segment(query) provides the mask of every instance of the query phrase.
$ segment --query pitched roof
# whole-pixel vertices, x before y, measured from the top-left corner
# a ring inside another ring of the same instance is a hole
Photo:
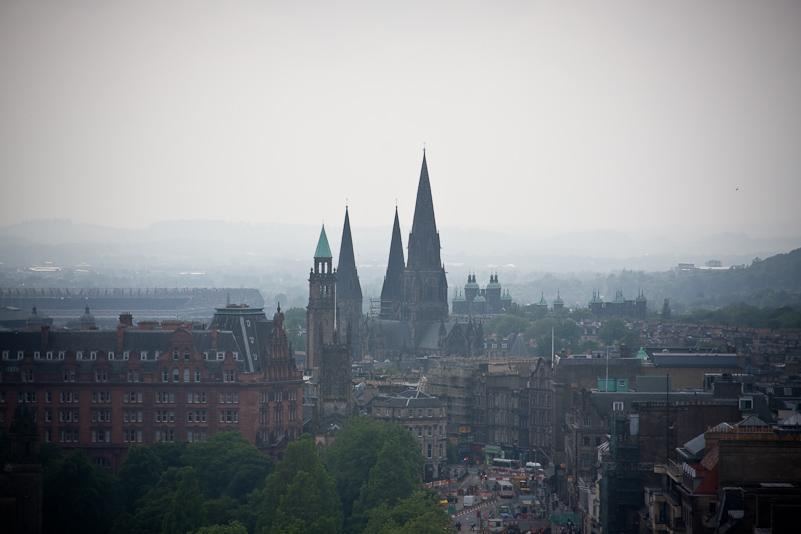
[[[323,225],[314,256],[316,258],[332,258],[332,256],[328,242],[325,230],[324,225]]]

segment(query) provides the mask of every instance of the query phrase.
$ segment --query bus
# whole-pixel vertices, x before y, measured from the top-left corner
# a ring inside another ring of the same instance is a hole
[[[510,499],[514,497],[514,492],[512,483],[508,480],[502,479],[496,481],[495,489],[497,493],[500,498],[506,498]]]
[[[508,469],[516,470],[520,468],[520,461],[515,459],[493,458],[491,465],[494,467],[498,467]]]
[[[530,488],[528,482],[528,476],[515,476],[512,480],[515,488],[520,495],[526,495],[530,494]]]

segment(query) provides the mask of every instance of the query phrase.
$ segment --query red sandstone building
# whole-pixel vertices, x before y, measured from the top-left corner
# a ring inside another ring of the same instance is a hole
[[[287,443],[302,434],[302,378],[290,353],[280,310],[269,321],[261,308],[231,305],[218,309],[209,327],[199,330],[197,324],[141,322],[134,326],[131,314],[122,314],[116,331],[86,329],[74,331],[53,331],[48,325],[29,320],[26,331],[0,331],[0,430],[10,429],[17,406],[25,403],[33,410],[41,442],[55,442],[64,449],[82,448],[99,464],[117,471],[131,443],[146,444],[162,441],[201,441],[215,432],[236,430],[266,453],[279,458]]]

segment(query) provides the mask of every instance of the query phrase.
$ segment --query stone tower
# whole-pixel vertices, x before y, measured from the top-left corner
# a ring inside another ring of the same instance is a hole
[[[449,313],[446,273],[441,261],[439,234],[436,227],[432,197],[426,160],[424,153],[417,194],[413,223],[408,242],[408,261],[400,282],[402,301],[400,316],[394,318],[411,322],[413,342],[417,345],[417,326],[427,322],[447,321]]]
[[[336,294],[337,276],[332,266],[332,257],[325,230],[323,225],[314,256],[314,267],[310,270],[309,287],[309,302],[307,308],[307,354],[306,367],[307,371],[312,371],[320,366],[321,351],[324,344],[331,344],[335,343],[336,315]]]
[[[337,306],[337,329],[340,343],[347,343],[347,335],[351,336],[352,355],[353,361],[361,361],[363,357],[362,341],[364,324],[363,305],[363,297],[356,266],[348,210],[346,206],[346,211],[337,269],[337,288],[336,292]]]

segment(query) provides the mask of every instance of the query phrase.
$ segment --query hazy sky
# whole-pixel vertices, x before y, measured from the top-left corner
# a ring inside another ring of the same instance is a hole
[[[0,2],[0,171],[3,197],[0,226],[32,219],[69,218],[76,222],[140,228],[159,220],[203,218],[260,223],[330,223],[338,236],[347,198],[352,226],[391,226],[396,199],[403,225],[409,227],[425,143],[438,226],[485,226],[537,233],[576,229],[648,230],[678,224],[699,233],[728,229],[759,235],[801,234],[801,1],[738,1],[671,2],[403,1],[276,2],[268,1],[4,1]]]

